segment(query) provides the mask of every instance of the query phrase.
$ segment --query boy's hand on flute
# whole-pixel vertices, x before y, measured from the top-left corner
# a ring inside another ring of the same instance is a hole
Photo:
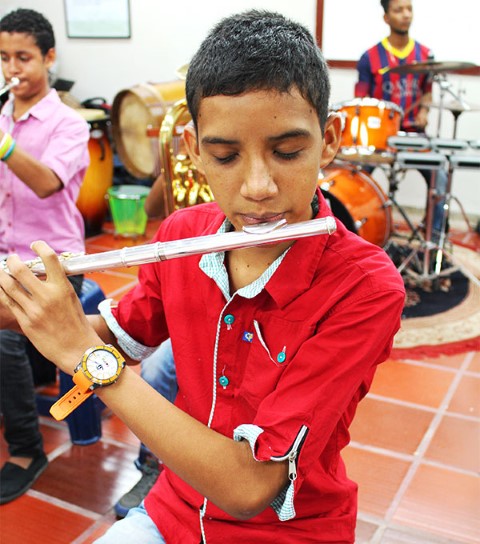
[[[80,302],[67,278],[55,252],[43,241],[33,242],[31,247],[41,258],[45,266],[47,275],[44,281],[35,276],[17,256],[10,256],[7,261],[10,275],[0,269],[0,304],[6,310],[0,313],[9,322],[13,316],[24,334],[28,337],[39,351],[62,370],[71,374],[86,349],[102,342],[88,321]]]

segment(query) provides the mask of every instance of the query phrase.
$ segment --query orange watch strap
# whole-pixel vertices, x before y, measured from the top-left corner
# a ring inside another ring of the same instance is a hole
[[[93,394],[92,390],[83,391],[76,385],[58,400],[50,409],[50,414],[57,420],[62,420],[66,417],[83,402]]]

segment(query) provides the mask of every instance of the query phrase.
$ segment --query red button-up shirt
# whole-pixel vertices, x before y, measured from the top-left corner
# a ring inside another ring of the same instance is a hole
[[[261,461],[286,459],[292,453],[290,467],[293,481],[271,507],[249,521],[234,520],[166,468],[145,501],[146,509],[168,543],[199,543],[203,534],[207,543],[243,541],[249,543],[354,542],[358,486],[347,478],[340,451],[349,441],[348,429],[359,401],[368,391],[376,366],[387,358],[399,323],[404,300],[403,281],[385,252],[348,231],[339,223],[335,234],[300,239],[293,244],[263,288],[243,291],[227,298],[214,280],[199,267],[200,256],[192,256],[141,267],[138,286],[124,298],[113,312],[120,326],[135,340],[146,346],[155,346],[171,336],[179,388],[176,405],[200,421],[228,437],[238,435],[250,441],[255,458]],[[163,241],[215,233],[225,218],[216,203],[193,207],[174,214],[163,223],[155,239]],[[319,217],[332,214],[321,195]],[[232,474],[232,487],[237,475]]]

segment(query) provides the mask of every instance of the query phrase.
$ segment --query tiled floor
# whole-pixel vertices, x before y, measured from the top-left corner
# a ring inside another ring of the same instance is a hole
[[[480,543],[480,351],[455,356],[416,360],[391,360],[380,366],[369,395],[361,404],[351,429],[352,441],[344,455],[351,478],[359,483],[358,543],[405,544],[439,544]],[[71,445],[67,425],[42,416],[41,425],[50,465],[26,495],[0,508],[0,544],[85,544],[93,542],[115,519],[112,508],[117,499],[137,481],[139,474],[132,464],[137,455],[138,441],[115,416],[103,410],[102,439],[90,446]],[[108,296],[117,299],[136,282],[136,268],[90,274]],[[116,240],[109,234],[102,234],[88,240],[88,252],[98,252],[135,243],[124,239]],[[480,250],[479,235],[469,235],[467,244]],[[0,443],[0,464],[7,458],[4,439]],[[147,234],[151,236],[157,225],[149,222]],[[461,232],[457,237],[460,244],[467,239]]]

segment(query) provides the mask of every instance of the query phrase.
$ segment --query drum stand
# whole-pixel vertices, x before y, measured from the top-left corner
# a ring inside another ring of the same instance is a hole
[[[406,273],[417,283],[421,285],[431,281],[434,286],[441,277],[449,276],[456,271],[459,271],[472,282],[480,287],[480,281],[471,272],[461,265],[445,247],[447,239],[447,227],[452,196],[451,189],[454,169],[459,167],[474,168],[480,168],[480,157],[476,156],[472,157],[454,155],[449,158],[447,185],[445,195],[444,212],[442,224],[439,235],[438,242],[433,242],[433,219],[435,206],[443,196],[438,194],[436,190],[436,178],[438,170],[445,167],[447,157],[439,153],[431,153],[425,154],[421,157],[415,153],[398,153],[398,162],[405,167],[420,169],[431,169],[433,174],[430,182],[428,192],[425,225],[425,235],[397,268],[401,274]],[[444,258],[452,265],[442,269]]]

